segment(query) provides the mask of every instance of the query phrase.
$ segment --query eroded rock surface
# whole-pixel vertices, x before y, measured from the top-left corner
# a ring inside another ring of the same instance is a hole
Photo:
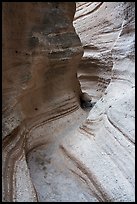
[[[134,75],[135,71],[134,60],[134,13],[134,2],[78,2],[75,9],[75,3],[61,2],[18,2],[8,3],[4,2],[2,7],[3,23],[3,201],[26,202],[68,202],[119,202],[134,201],[135,193],[134,145],[135,141],[134,128],[134,111],[135,93]],[[82,109],[80,98],[83,92],[88,93],[91,98],[91,102],[96,103],[92,109]]]
[[[45,125],[44,135],[39,134],[32,134],[45,124],[58,119],[79,109],[79,96],[81,92],[79,82],[76,76],[78,63],[83,53],[83,50],[80,40],[76,33],[72,23],[75,10],[75,3],[22,3],[3,3],[3,88],[3,155],[4,159],[3,170],[4,184],[3,193],[6,200],[23,201],[29,201],[33,199],[30,192],[31,186],[29,185],[28,178],[23,172],[28,171],[25,157],[28,151],[47,142],[48,138],[46,135],[46,127]],[[17,172],[18,166],[24,170]],[[29,197],[26,197],[26,191],[28,191]],[[24,181],[18,183],[18,179]]]

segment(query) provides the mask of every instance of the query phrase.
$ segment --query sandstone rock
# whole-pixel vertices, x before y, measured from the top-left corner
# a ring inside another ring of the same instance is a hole
[[[72,24],[73,18],[75,11],[75,3],[58,3],[22,2],[15,2],[11,3],[5,2],[3,5],[3,65],[3,148],[3,196],[5,201],[13,201],[17,202],[22,201],[24,202],[35,201],[36,198],[35,191],[32,187],[31,180],[29,182],[29,176],[26,160],[26,154],[35,147],[47,142],[47,136],[34,135],[30,136],[32,130],[38,126],[55,120],[79,109],[79,96],[81,92],[79,82],[76,76],[77,68],[81,57],[83,53],[83,49],[79,38]],[[21,184],[15,183],[19,179],[24,182]],[[26,197],[26,191],[31,192]],[[22,169],[19,172],[15,169]],[[27,177],[24,172],[27,172]]]
[[[76,159],[80,158],[79,161],[83,170],[83,175],[85,171],[90,183],[96,188],[93,190],[97,199],[101,201],[118,202],[134,202],[135,198],[134,190],[135,180],[135,111],[135,60],[134,56],[135,32],[135,6],[134,2],[83,2],[77,4],[77,9],[75,17],[74,24],[76,31],[80,37],[84,49],[84,53],[78,72],[80,82],[84,91],[91,95],[92,99],[97,102],[91,111],[85,123],[80,127],[81,131],[81,135],[77,134],[77,139],[73,142],[74,135],[69,140],[73,148],[73,150],[64,145],[68,153],[73,155]],[[88,139],[87,140],[82,136],[87,135]]]
[[[91,101],[91,97],[85,92],[80,95],[80,99],[81,107],[84,108],[92,107]]]
[[[91,101],[91,97],[85,92],[81,94],[81,100],[86,102],[90,102]]]
[[[135,75],[134,49],[135,19],[134,2],[79,2],[75,3],[71,2],[15,2],[11,3],[3,2],[2,10],[3,20],[3,79],[2,93],[3,103],[2,115],[3,123],[3,201],[12,202],[108,202],[135,202],[135,154],[134,113]],[[91,96],[92,104],[96,103],[92,109],[87,111],[81,109],[80,104],[81,97],[85,96],[83,102],[90,103]]]

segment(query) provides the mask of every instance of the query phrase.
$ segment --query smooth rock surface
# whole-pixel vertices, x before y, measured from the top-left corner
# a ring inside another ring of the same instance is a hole
[[[135,2],[79,2],[75,3],[71,2],[15,2],[11,3],[5,2],[2,7],[3,25],[3,122],[3,201],[12,202],[135,202],[135,196],[135,74],[134,46],[135,42]],[[81,98],[82,92],[86,92],[94,105],[93,107],[81,109]]]

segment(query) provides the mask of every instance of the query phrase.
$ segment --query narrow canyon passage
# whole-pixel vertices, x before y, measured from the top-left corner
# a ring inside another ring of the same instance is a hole
[[[85,201],[91,200],[90,192],[86,192],[87,187],[83,193],[84,184],[80,182],[75,178],[75,174],[71,171],[72,165],[68,167],[65,160],[63,152],[60,145],[63,145],[63,139],[68,138],[76,132],[81,124],[86,120],[88,114],[89,113],[80,109],[70,114],[62,118],[49,123],[37,129],[31,134],[39,134],[39,137],[42,137],[42,135],[47,138],[47,142],[43,145],[36,148],[29,153],[27,157],[28,165],[30,171],[30,175],[35,186],[37,193],[39,202],[61,202],[66,201],[70,202]],[[91,199],[94,200],[94,198]]]
[[[135,49],[135,2],[26,2],[3,2],[2,8],[3,22],[3,57],[2,82],[3,86],[2,95],[2,129],[3,145],[2,149],[3,159],[2,167],[3,191],[3,202],[135,202],[135,196]]]

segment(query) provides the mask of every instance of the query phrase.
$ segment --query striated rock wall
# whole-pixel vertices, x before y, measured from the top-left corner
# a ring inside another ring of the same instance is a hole
[[[119,75],[122,74],[123,76],[122,78],[129,78],[134,84],[134,68],[133,64],[129,70],[127,66],[119,66],[119,68],[115,68],[117,62],[122,63],[124,60],[130,63],[134,63],[134,14],[135,14],[134,7],[135,7],[134,2],[129,3],[123,2],[110,3],[104,2],[82,2],[77,4],[77,9],[74,20],[74,25],[82,43],[84,50],[84,55],[80,64],[78,74],[83,90],[89,92],[96,101],[103,95],[105,90],[110,82],[112,78],[112,68],[113,70],[113,79],[117,74],[119,78],[121,78]],[[129,75],[125,75],[127,71]],[[130,62],[128,61],[130,57]]]
[[[78,81],[76,77],[76,73],[78,60],[82,54],[82,49],[79,38],[76,34],[72,24],[73,17],[75,10],[75,4],[59,3],[12,3],[3,3],[3,62],[3,113],[4,111],[3,117],[4,121],[3,136],[10,134],[11,130],[15,129],[23,119],[30,118],[34,118],[37,114],[37,116],[46,112],[45,105],[47,109],[54,105],[54,107],[58,106],[62,101],[74,98],[77,94],[79,87]],[[75,105],[77,103],[76,99],[72,99]],[[61,89],[63,85],[65,89]],[[65,76],[66,72],[69,75]]]
[[[79,105],[80,86],[76,74],[79,60],[83,53],[83,48],[72,24],[73,18],[75,11],[75,3],[62,3],[58,2],[50,3],[41,3],[37,2],[31,3],[15,2],[17,3],[3,3],[2,11],[3,19],[3,139],[3,155],[4,159],[3,170],[4,184],[3,193],[6,201],[18,201],[18,199],[26,199],[26,201],[33,199],[29,194],[27,198],[25,191],[31,187],[28,181],[29,179],[25,156],[29,150],[44,143],[47,141],[47,137],[38,135],[40,134],[31,136],[30,132],[45,123],[56,120],[78,109]],[[15,184],[19,173],[15,170],[19,167],[24,169],[20,172],[20,179],[26,180],[26,182]],[[27,179],[22,171],[27,171]],[[21,190],[21,195],[19,194]],[[26,187],[24,192],[25,185]]]
[[[3,89],[2,93],[3,105],[2,113],[3,123],[3,201],[14,202],[109,202],[130,202],[135,200],[135,133],[135,115],[134,111],[135,105],[135,61],[134,57],[135,25],[135,2],[79,2],[75,3],[71,2],[14,2],[10,3],[6,2],[2,4],[3,26],[2,30],[3,56]],[[93,108],[81,109],[80,99],[82,91],[88,93],[93,103],[96,103]]]
[[[82,138],[77,151],[78,152],[82,168],[84,163],[86,167],[83,171],[93,184],[95,188],[94,192],[96,192],[95,197],[98,195],[101,201],[121,202],[134,201],[135,197],[135,129],[135,55],[134,47],[135,43],[135,2],[83,2],[77,4],[77,9],[74,22],[74,25],[84,48],[84,55],[79,67],[78,74],[83,90],[89,93],[97,103],[90,112],[86,121],[81,127],[82,132],[77,139],[77,141]],[[87,135],[88,139],[85,141],[83,135]],[[71,153],[76,151],[73,149]],[[82,152],[83,156],[81,157]]]

